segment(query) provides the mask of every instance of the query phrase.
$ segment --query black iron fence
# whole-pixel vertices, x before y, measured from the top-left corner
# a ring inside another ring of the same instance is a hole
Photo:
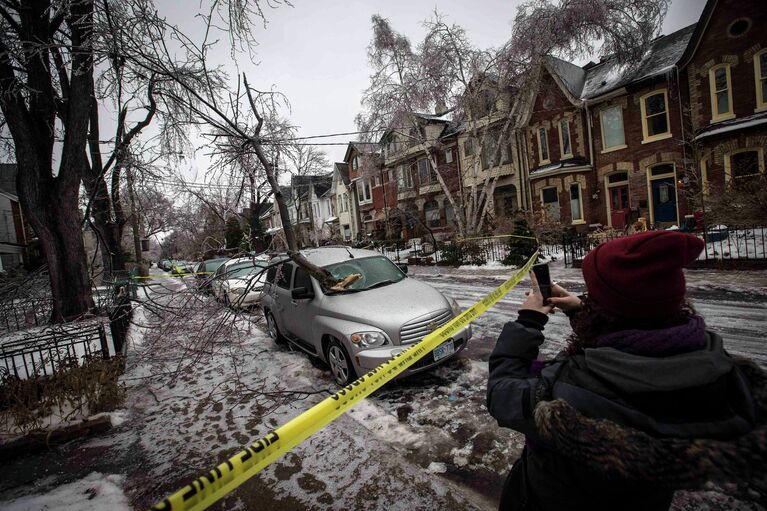
[[[696,267],[709,267],[726,268],[763,267],[767,266],[767,227],[761,226],[724,226],[718,225],[690,232],[704,241],[705,247],[696,261]],[[564,235],[562,241],[564,261],[566,266],[579,267],[582,260],[589,251],[604,242],[628,235],[619,231],[606,231],[573,235]]]
[[[459,266],[460,265],[472,265],[481,266],[491,262],[497,262],[510,265],[518,265],[536,250],[542,255],[548,258],[557,258],[562,249],[557,238],[555,242],[539,242],[535,240],[509,235],[501,236],[470,238],[463,240],[439,241],[435,242],[424,239],[396,240],[386,242],[381,242],[377,249],[384,255],[396,262],[427,265],[434,264]]]
[[[30,333],[0,344],[0,372],[21,379],[29,379],[54,375],[60,367],[78,365],[96,355],[106,359],[110,357],[110,348],[104,324],[100,323],[80,326],[64,325],[53,325],[40,332]]]

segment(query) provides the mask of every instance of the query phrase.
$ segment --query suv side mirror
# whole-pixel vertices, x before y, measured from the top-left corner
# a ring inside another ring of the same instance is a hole
[[[408,267],[407,263],[398,263],[396,264],[401,271],[406,274],[408,273]]]
[[[291,292],[292,299],[310,299],[314,298],[314,292],[304,287],[297,287],[299,288],[294,288]]]

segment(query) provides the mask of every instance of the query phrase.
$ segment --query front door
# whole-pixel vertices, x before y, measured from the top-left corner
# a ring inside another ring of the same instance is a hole
[[[629,211],[628,190],[628,186],[626,185],[609,188],[610,196],[611,218],[612,228],[621,229],[625,227]]]
[[[651,180],[651,185],[653,208],[653,219],[655,224],[664,227],[666,227],[677,224],[676,192],[675,187],[675,181],[673,177],[668,177],[664,178]]]

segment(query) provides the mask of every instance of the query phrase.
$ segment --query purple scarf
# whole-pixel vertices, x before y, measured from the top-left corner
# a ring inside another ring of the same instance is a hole
[[[691,315],[686,323],[667,328],[655,330],[627,330],[606,334],[597,338],[597,347],[611,347],[627,353],[644,356],[657,357],[669,356],[701,349],[705,346],[705,323],[702,317],[695,315]]]

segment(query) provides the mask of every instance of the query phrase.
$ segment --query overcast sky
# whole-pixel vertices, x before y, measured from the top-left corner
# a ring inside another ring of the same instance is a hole
[[[327,0],[293,0],[293,6],[266,10],[267,27],[256,31],[258,66],[249,65],[244,57],[237,62],[256,86],[263,89],[274,86],[288,97],[292,107],[290,117],[302,136],[354,131],[354,117],[359,111],[362,92],[367,86],[369,74],[366,51],[371,37],[371,15],[378,13],[389,19],[395,29],[406,34],[415,45],[425,34],[421,24],[436,8],[450,20],[463,26],[474,44],[481,47],[499,46],[509,38],[516,7],[521,1],[483,0],[479,1],[449,0],[434,2],[407,0],[354,1]],[[667,34],[697,21],[704,5],[705,0],[674,0],[663,27],[663,33]],[[180,15],[178,0],[156,0],[159,10],[173,20]],[[343,159],[345,146],[325,147],[332,162]],[[230,61],[228,53],[223,46],[220,55],[222,62]],[[351,137],[340,137],[329,141],[347,142]],[[197,176],[200,181],[205,169],[197,168]],[[204,166],[205,158],[197,158],[198,166]],[[185,25],[192,20],[179,18],[179,22]]]

